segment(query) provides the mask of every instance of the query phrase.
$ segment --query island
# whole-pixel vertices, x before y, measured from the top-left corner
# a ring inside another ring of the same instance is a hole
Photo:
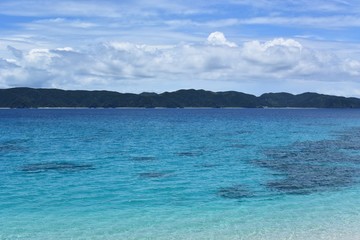
[[[172,92],[155,93],[153,92],[144,92],[139,94],[129,93],[123,93],[112,91],[61,90],[57,89],[33,88],[21,87],[16,88],[0,89],[0,108],[60,108],[64,107],[69,108],[119,108],[123,107],[138,108],[178,108],[197,107],[220,108],[326,108],[360,108],[360,98],[336,96],[308,92],[297,95],[283,92],[277,93],[267,93],[257,96],[235,91],[229,91],[215,92],[203,90],[185,89]]]

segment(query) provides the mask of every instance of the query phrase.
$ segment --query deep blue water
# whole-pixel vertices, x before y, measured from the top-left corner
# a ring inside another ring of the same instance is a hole
[[[56,109],[14,109],[0,111],[0,239],[219,239],[360,239],[360,110],[342,109]]]

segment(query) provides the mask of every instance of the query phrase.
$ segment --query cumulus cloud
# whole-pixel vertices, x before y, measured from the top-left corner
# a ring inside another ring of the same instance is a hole
[[[207,43],[211,45],[218,46],[223,46],[236,47],[237,45],[235,43],[231,42],[228,41],[222,32],[219,32],[217,31],[210,34],[207,39]]]
[[[252,41],[244,43],[243,52],[243,57],[251,61],[255,64],[259,64],[265,66],[282,66],[288,69],[296,65],[296,63],[301,59],[302,46],[300,43],[292,39],[285,39],[279,38],[262,43],[258,41]]]
[[[22,50],[9,46],[8,51],[14,56],[10,59],[0,59],[0,83],[2,87],[24,86],[41,87],[54,87],[72,89],[106,89],[122,91],[126,89],[141,91],[149,89],[170,90],[165,88],[198,87],[212,89],[212,85],[220,88],[230,82],[233,86],[252,83],[260,86],[282,81],[288,84],[292,81],[300,81],[304,83],[314,81],[327,83],[340,81],[355,82],[360,73],[360,61],[352,58],[343,58],[334,54],[305,47],[299,42],[293,39],[278,38],[263,42],[257,41],[249,41],[239,45],[228,41],[222,32],[215,32],[210,34],[205,44],[154,45],[138,44],[126,42],[103,42],[76,49],[68,47],[50,49],[44,48],[36,48],[28,50]]]

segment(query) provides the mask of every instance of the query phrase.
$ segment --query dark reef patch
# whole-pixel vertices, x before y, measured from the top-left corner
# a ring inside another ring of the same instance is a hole
[[[143,172],[145,173],[141,173],[140,172],[139,177],[144,178],[160,178],[164,177],[168,175],[168,173],[164,172]]]
[[[26,150],[26,148],[20,146],[9,144],[4,144],[0,145],[0,152],[4,153],[9,152],[22,152]]]
[[[304,167],[297,166],[291,169],[283,179],[272,181],[267,183],[266,185],[268,188],[289,194],[308,194],[321,191],[335,190],[341,187],[349,186],[354,183],[354,177],[357,171],[355,169],[348,167],[340,167],[332,166],[328,167],[317,165],[312,166],[302,166]]]
[[[184,152],[177,152],[176,154],[177,156],[186,157],[193,157],[200,156],[204,153],[196,151],[191,152],[193,151],[188,151]]]
[[[340,188],[347,187],[357,183],[359,179],[360,169],[360,156],[346,153],[346,150],[360,150],[360,140],[359,131],[346,131],[339,136],[338,139],[330,140],[310,141],[296,142],[290,145],[279,148],[272,148],[264,151],[265,159],[255,160],[251,163],[269,169],[275,172],[276,175],[281,177],[273,181],[269,181],[265,185],[267,188],[288,194],[309,194],[322,191],[329,191],[336,190]]]
[[[207,163],[203,163],[194,165],[196,167],[207,168],[211,168],[215,167],[220,166],[219,164]]]
[[[359,155],[360,153],[360,128],[351,128],[350,130],[340,133],[337,134],[338,138],[338,144],[337,142],[338,148],[346,150],[352,150],[359,151]]]
[[[44,163],[40,163],[30,164],[24,165],[21,169],[21,171],[25,172],[34,173],[51,171],[66,172],[80,171],[85,170],[89,170],[94,168],[93,165],[89,164],[81,164],[70,162],[48,162]]]
[[[26,141],[24,140],[10,140],[6,141],[0,142],[0,153],[18,152],[24,152],[28,151],[28,148],[21,145]]]
[[[254,132],[250,130],[236,130],[235,133],[239,135],[244,134],[250,134]]]
[[[217,195],[224,198],[233,199],[241,199],[246,198],[253,197],[253,195],[245,186],[241,185],[234,185],[234,186],[218,188]]]
[[[131,158],[133,161],[152,161],[156,160],[156,157],[152,156],[135,156]]]
[[[247,144],[235,143],[230,145],[229,146],[229,147],[243,149],[243,148],[247,148],[251,146],[252,145]]]

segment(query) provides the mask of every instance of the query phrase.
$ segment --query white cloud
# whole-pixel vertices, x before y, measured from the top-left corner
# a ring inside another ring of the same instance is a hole
[[[58,1],[48,1],[34,0],[30,1],[26,0],[22,0],[12,1],[5,0],[0,3],[0,13],[8,15],[27,16],[49,16],[53,15],[58,16],[60,15],[65,16],[96,16],[113,17],[121,15],[118,11],[119,9],[115,4],[109,1],[105,5],[104,3],[100,4],[93,1],[81,1],[83,0],[75,1],[68,0]]]
[[[298,81],[302,81],[301,87],[296,88],[311,91],[316,91],[315,86],[332,83],[341,85],[345,82],[350,86],[356,85],[357,78],[360,74],[360,61],[350,56],[344,57],[322,50],[317,50],[306,47],[298,41],[291,39],[276,38],[265,42],[255,41],[249,41],[237,46],[235,43],[229,42],[223,34],[219,32],[210,34],[206,44],[153,45],[114,41],[95,44],[76,49],[68,47],[58,48],[36,48],[28,50],[21,50],[9,46],[8,51],[14,56],[10,59],[1,59],[0,64],[1,87],[25,86],[38,87],[54,87],[70,89],[104,89],[135,92],[149,90],[157,91],[172,90],[179,88],[200,87],[215,90],[227,90],[226,88],[245,91],[240,86],[252,86],[250,90],[256,86],[263,92],[265,89],[282,90],[281,84],[291,90],[291,86],[295,86]]]
[[[197,14],[207,14],[212,13],[215,11],[207,8],[208,2],[178,1],[154,0],[150,1],[138,0],[125,1],[107,0],[98,1],[94,0],[64,0],[60,1],[44,0],[2,0],[0,3],[0,13],[2,14],[20,16],[27,16],[44,17],[51,16],[84,17],[101,17],[120,18],[132,16],[139,18],[140,17],[158,16],[160,12],[164,12],[177,15],[186,16]]]
[[[234,47],[238,46],[234,43],[227,40],[222,32],[218,32],[218,31],[210,34],[207,39],[207,43],[211,45],[218,46],[224,46]]]
[[[163,22],[166,24],[172,27],[187,27],[191,26],[205,28],[203,27],[215,29],[216,28],[220,28],[238,25],[242,22],[240,19],[234,18],[227,18],[223,19],[213,20],[203,21],[201,22],[188,19],[184,19],[178,20],[180,19],[171,20],[167,20]]]
[[[281,0],[259,0],[255,1],[251,0],[230,0],[231,3],[241,5],[248,6],[252,7],[256,9],[262,9],[275,11],[288,12],[297,12],[306,13],[310,12],[335,13],[347,13],[351,12],[356,13],[360,6],[359,1],[335,0],[315,0],[311,1],[305,0],[287,1]]]
[[[351,75],[356,76],[360,76],[360,61],[355,60],[351,59],[346,59],[344,63],[344,71],[348,72]]]
[[[10,60],[6,59],[4,59],[0,58],[0,70],[4,71],[5,69],[5,71],[9,69],[12,69],[18,67],[10,58]]]
[[[273,16],[257,17],[239,20],[238,22],[242,24],[246,24],[253,25],[257,24],[276,25],[290,26],[301,27],[307,26],[313,28],[323,28],[330,29],[339,28],[360,27],[360,20],[359,16],[355,15],[336,15],[334,16],[327,16],[321,17],[317,16],[311,17],[313,16],[301,16],[297,17],[285,16]]]
[[[67,28],[79,28],[86,29],[93,28],[98,26],[99,25],[91,22],[82,21],[77,19],[78,20],[71,20],[63,18],[52,18],[50,19],[44,19],[35,21],[30,24],[26,25],[33,29],[35,28],[39,28],[43,27],[47,25],[51,25],[54,29],[56,27]]]
[[[8,41],[23,41],[35,48],[51,48],[66,45],[77,47],[93,42],[106,41],[122,41],[137,42],[146,40],[146,44],[175,44],[182,41],[189,42],[203,41],[203,35],[217,29],[243,38],[256,39],[263,39],[263,37],[272,37],[298,35],[317,35],[319,30],[320,37],[330,40],[344,39],[357,41],[352,27],[360,27],[360,18],[356,10],[360,10],[360,4],[352,2],[345,4],[340,1],[334,0],[329,1],[321,0],[308,1],[304,0],[295,1],[267,0],[252,1],[248,0],[206,1],[188,1],[172,2],[161,0],[147,1],[143,0],[123,1],[106,0],[102,1],[68,0],[59,1],[39,0],[2,0],[0,4],[0,14],[7,16],[12,16],[5,24],[0,34],[0,39],[6,39],[7,44],[18,47],[20,43],[14,44]],[[340,10],[345,8],[344,12],[335,10],[336,14],[317,14],[315,9],[335,9]],[[221,43],[218,38],[213,40],[212,44]],[[344,31],[339,34],[332,32],[323,31]],[[18,18],[13,16],[29,16],[25,18]],[[291,27],[292,31],[287,31],[287,27]],[[266,31],[261,30],[266,25]],[[233,39],[228,45],[232,45]]]

